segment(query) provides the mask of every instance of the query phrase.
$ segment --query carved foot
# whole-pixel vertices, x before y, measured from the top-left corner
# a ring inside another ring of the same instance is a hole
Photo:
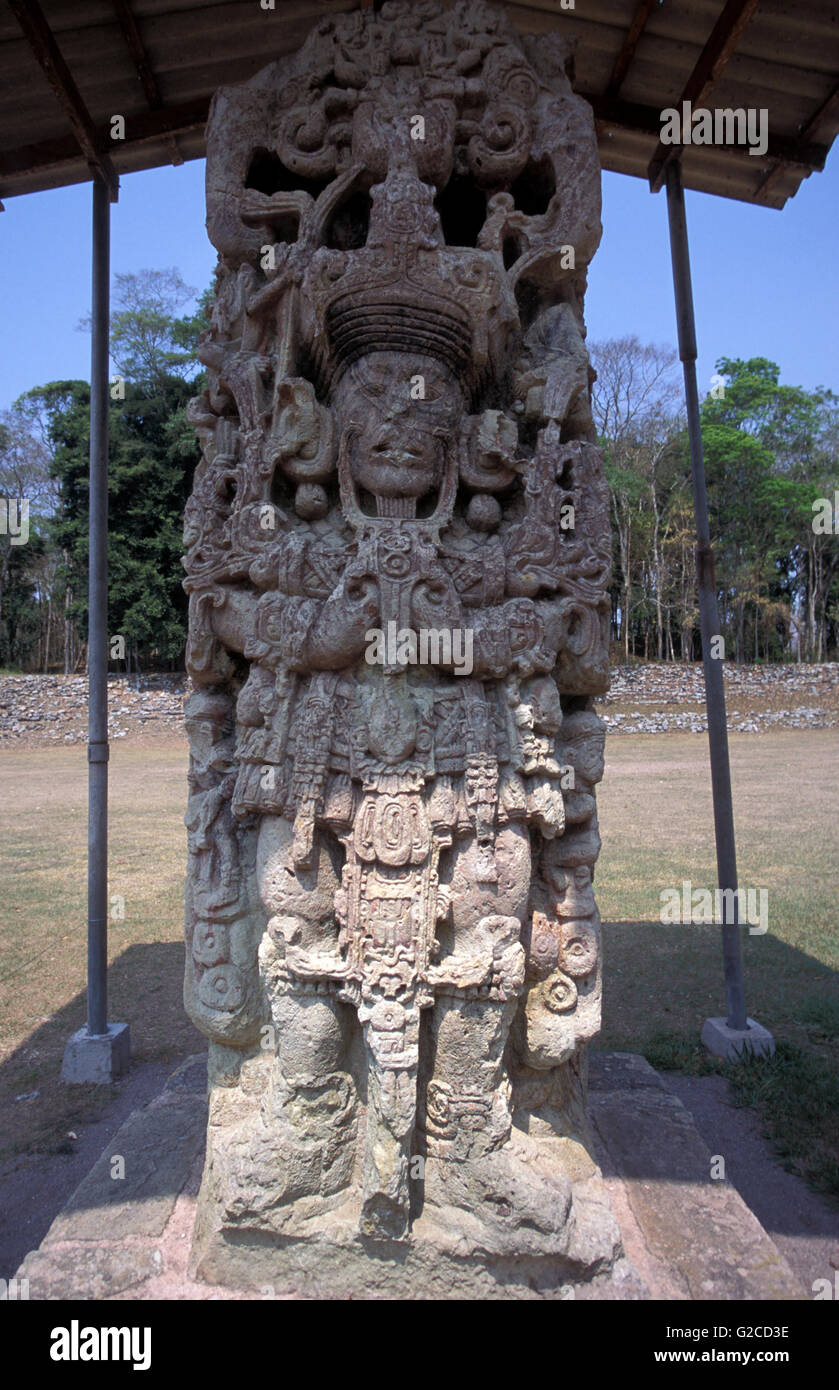
[[[450,1230],[456,1253],[464,1256],[481,1253],[497,1256],[534,1255],[565,1255],[573,1234],[572,1185],[568,1178],[555,1170],[542,1151],[514,1131],[509,1144],[474,1161],[453,1162],[430,1156],[426,1163],[424,1216],[437,1227]]]

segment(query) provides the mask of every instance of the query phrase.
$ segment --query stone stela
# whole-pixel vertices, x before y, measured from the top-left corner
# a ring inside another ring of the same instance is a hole
[[[202,1278],[254,1282],[304,1275],[319,1292],[371,1288],[487,1292],[525,1278],[548,1287],[610,1269],[619,1237],[587,1145],[584,1046],[600,1028],[600,929],[591,880],[600,844],[593,788],[603,774],[604,727],[592,704],[608,687],[610,533],[607,490],[591,418],[583,317],[586,268],[600,240],[600,175],[592,112],[568,81],[569,51],[560,33],[519,38],[499,11],[470,3],[389,4],[320,21],[298,53],[215,95],[208,126],[207,228],[219,258],[211,325],[200,346],[209,386],[189,407],[203,451],[185,517],[191,694],[185,715],[191,746],[185,1000],[191,1018],[209,1039],[209,1139],[193,1251]],[[471,631],[469,676],[440,664],[365,661],[368,631]]]

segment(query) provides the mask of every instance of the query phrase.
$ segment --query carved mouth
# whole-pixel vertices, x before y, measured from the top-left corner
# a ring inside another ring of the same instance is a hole
[[[398,467],[413,468],[425,462],[424,452],[410,442],[403,440],[396,441],[388,435],[378,439],[371,452],[376,459]]]

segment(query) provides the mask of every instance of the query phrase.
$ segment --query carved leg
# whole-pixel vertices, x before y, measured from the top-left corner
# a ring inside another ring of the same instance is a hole
[[[257,856],[261,900],[271,916],[260,950],[260,969],[266,985],[276,1037],[276,1068],[271,1088],[270,1107],[274,1119],[294,1133],[291,1141],[322,1152],[317,1175],[322,1193],[331,1190],[349,1180],[356,1100],[354,1084],[347,1066],[347,1048],[353,1011],[336,997],[336,985],[328,971],[338,961],[333,899],[339,881],[323,840],[317,838],[309,867],[302,868],[293,861],[294,826],[284,817],[264,817],[260,827]]]
[[[364,1193],[360,1229],[364,1235],[377,1239],[402,1239],[407,1235],[409,1215],[409,1178],[410,1146],[415,1127],[417,1091],[416,1068],[397,1069],[387,1068],[376,1055],[376,1039],[369,1028],[366,1035],[371,1063],[368,1072],[368,1138],[364,1159]]]
[[[501,1146],[511,1133],[510,1086],[504,1071],[504,1049],[518,1001],[514,996],[506,1001],[441,997],[435,1005],[432,1017],[432,1033],[436,1073],[427,1086],[425,1117],[429,1151],[444,1159],[473,1160]]]
[[[416,1124],[420,1010],[432,1002],[422,978],[436,917],[436,846],[428,853],[425,862],[396,875],[382,873],[381,868],[359,875],[360,899],[352,904],[348,916],[349,953],[358,959],[358,1002],[367,1058],[367,1125],[363,1169],[363,1198],[360,1231],[374,1239],[404,1239],[408,1233],[410,1202],[409,1172]]]
[[[451,1210],[468,1211],[477,1224],[469,1227],[481,1250],[509,1256],[526,1250],[541,1254],[562,1254],[567,1247],[572,1185],[544,1156],[530,1138],[512,1126],[510,1078],[507,1073],[508,1039],[524,991],[525,952],[520,940],[530,892],[531,858],[529,833],[517,824],[500,831],[495,844],[496,884],[477,881],[480,852],[474,840],[459,849],[452,868],[454,946],[436,968],[438,997],[431,1017],[433,1072],[425,1090],[424,1124],[428,1150],[424,1199],[431,1218],[445,1230],[462,1219]],[[441,983],[445,975],[455,984]]]
[[[426,1127],[431,1147],[442,1156],[460,1159],[476,1157],[502,1145],[511,1131],[510,1088],[504,1065],[504,1050],[524,976],[524,951],[519,939],[528,897],[530,877],[530,844],[527,832],[515,824],[500,830],[494,848],[494,881],[479,881],[486,874],[485,853],[474,838],[456,848],[452,866],[453,946],[432,972],[438,995],[431,1018],[433,1073],[426,1090]]]
[[[544,843],[534,882],[534,898],[545,910],[533,912],[528,973],[529,990],[523,1013],[519,1050],[526,1065],[541,1071],[568,1061],[583,1044],[598,1034],[600,1023],[600,921],[593,893],[592,873],[600,842],[594,817],[584,825],[570,826],[564,835]]]

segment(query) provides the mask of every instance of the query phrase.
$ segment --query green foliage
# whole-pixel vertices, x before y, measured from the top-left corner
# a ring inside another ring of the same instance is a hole
[[[147,660],[170,660],[180,657],[186,636],[186,599],[181,586],[182,516],[198,457],[197,445],[186,436],[185,406],[192,388],[180,378],[170,377],[161,381],[157,394],[149,396],[133,383],[127,383],[125,401],[111,402],[109,410],[109,634],[123,634],[128,649],[142,653]],[[60,382],[37,390],[48,413],[54,472],[61,484],[61,510],[55,529],[56,542],[66,553],[73,598],[72,615],[85,633],[87,617],[89,386],[82,382]]]
[[[176,311],[193,295],[176,271],[145,271],[117,277],[111,332],[112,357],[125,380],[124,399],[111,399],[109,406],[109,585],[109,634],[124,636],[130,666],[181,661],[186,637],[187,601],[182,588],[182,518],[199,455],[195,434],[185,418],[188,399],[204,385],[196,359],[197,336],[205,326],[211,291],[204,292],[195,313],[181,318]],[[18,404],[39,422],[51,456],[51,472],[58,485],[56,513],[50,524],[50,543],[61,558],[60,572],[68,597],[67,613],[84,638],[87,625],[89,420],[90,387],[83,381],[58,381],[32,390]]]
[[[798,1011],[799,1020],[813,1037],[831,1041],[839,1039],[839,999],[820,996],[810,996],[803,1001]]]
[[[825,659],[839,649],[839,551],[834,536],[813,533],[813,504],[818,497],[832,499],[839,482],[839,399],[823,387],[811,392],[779,383],[779,367],[766,358],[721,359],[717,362],[719,388],[710,393],[701,404],[701,426],[722,635],[727,656],[738,661]],[[673,356],[629,338],[593,346],[592,353],[598,373],[593,405],[611,497],[614,542],[613,632],[621,641],[624,659],[641,656],[697,658],[700,654],[693,552],[695,535],[687,433],[673,389],[675,366]]]
[[[111,316],[110,333],[111,356],[120,374],[151,393],[164,389],[167,378],[174,375],[186,380],[196,372],[195,346],[199,331],[208,324],[205,315],[211,296],[209,290],[203,295],[194,314],[179,318],[176,311],[195,296],[195,291],[184,283],[178,271],[173,268],[116,274],[113,295],[114,311]]]
[[[722,1064],[708,1053],[697,1038],[692,1038],[674,1030],[658,1030],[648,1036],[642,1045],[642,1055],[658,1071],[675,1071],[685,1074],[702,1076],[718,1073]]]
[[[753,1106],[759,1113],[773,1148],[785,1167],[806,1177],[814,1188],[839,1197],[839,1073],[834,1056],[805,1051],[791,1042],[780,1040],[773,1058],[746,1057],[725,1067],[732,1096],[737,1104]]]
[[[721,358],[716,367],[726,382],[723,398],[707,397],[702,406],[702,428],[712,530],[715,540],[722,615],[729,639],[727,646],[740,661],[763,653],[770,658],[782,657],[792,646],[811,659],[821,659],[836,648],[839,633],[830,611],[839,578],[839,565],[812,533],[813,500],[825,494],[839,473],[835,419],[837,402],[832,393],[780,385],[777,365],[763,358],[745,360]]]
[[[0,536],[1,561],[3,572],[2,597],[2,620],[0,624],[0,666],[12,666],[25,661],[37,638],[36,580],[33,572],[32,561],[34,556],[44,554],[44,538],[30,529],[30,538],[25,546],[12,545],[8,535]]]
[[[51,514],[54,502],[54,491],[50,479],[47,453],[31,419],[23,410],[5,411],[0,419],[0,494],[3,523],[0,533],[0,664],[23,668],[40,656],[43,634],[44,607],[42,600],[54,566],[51,559]]]

